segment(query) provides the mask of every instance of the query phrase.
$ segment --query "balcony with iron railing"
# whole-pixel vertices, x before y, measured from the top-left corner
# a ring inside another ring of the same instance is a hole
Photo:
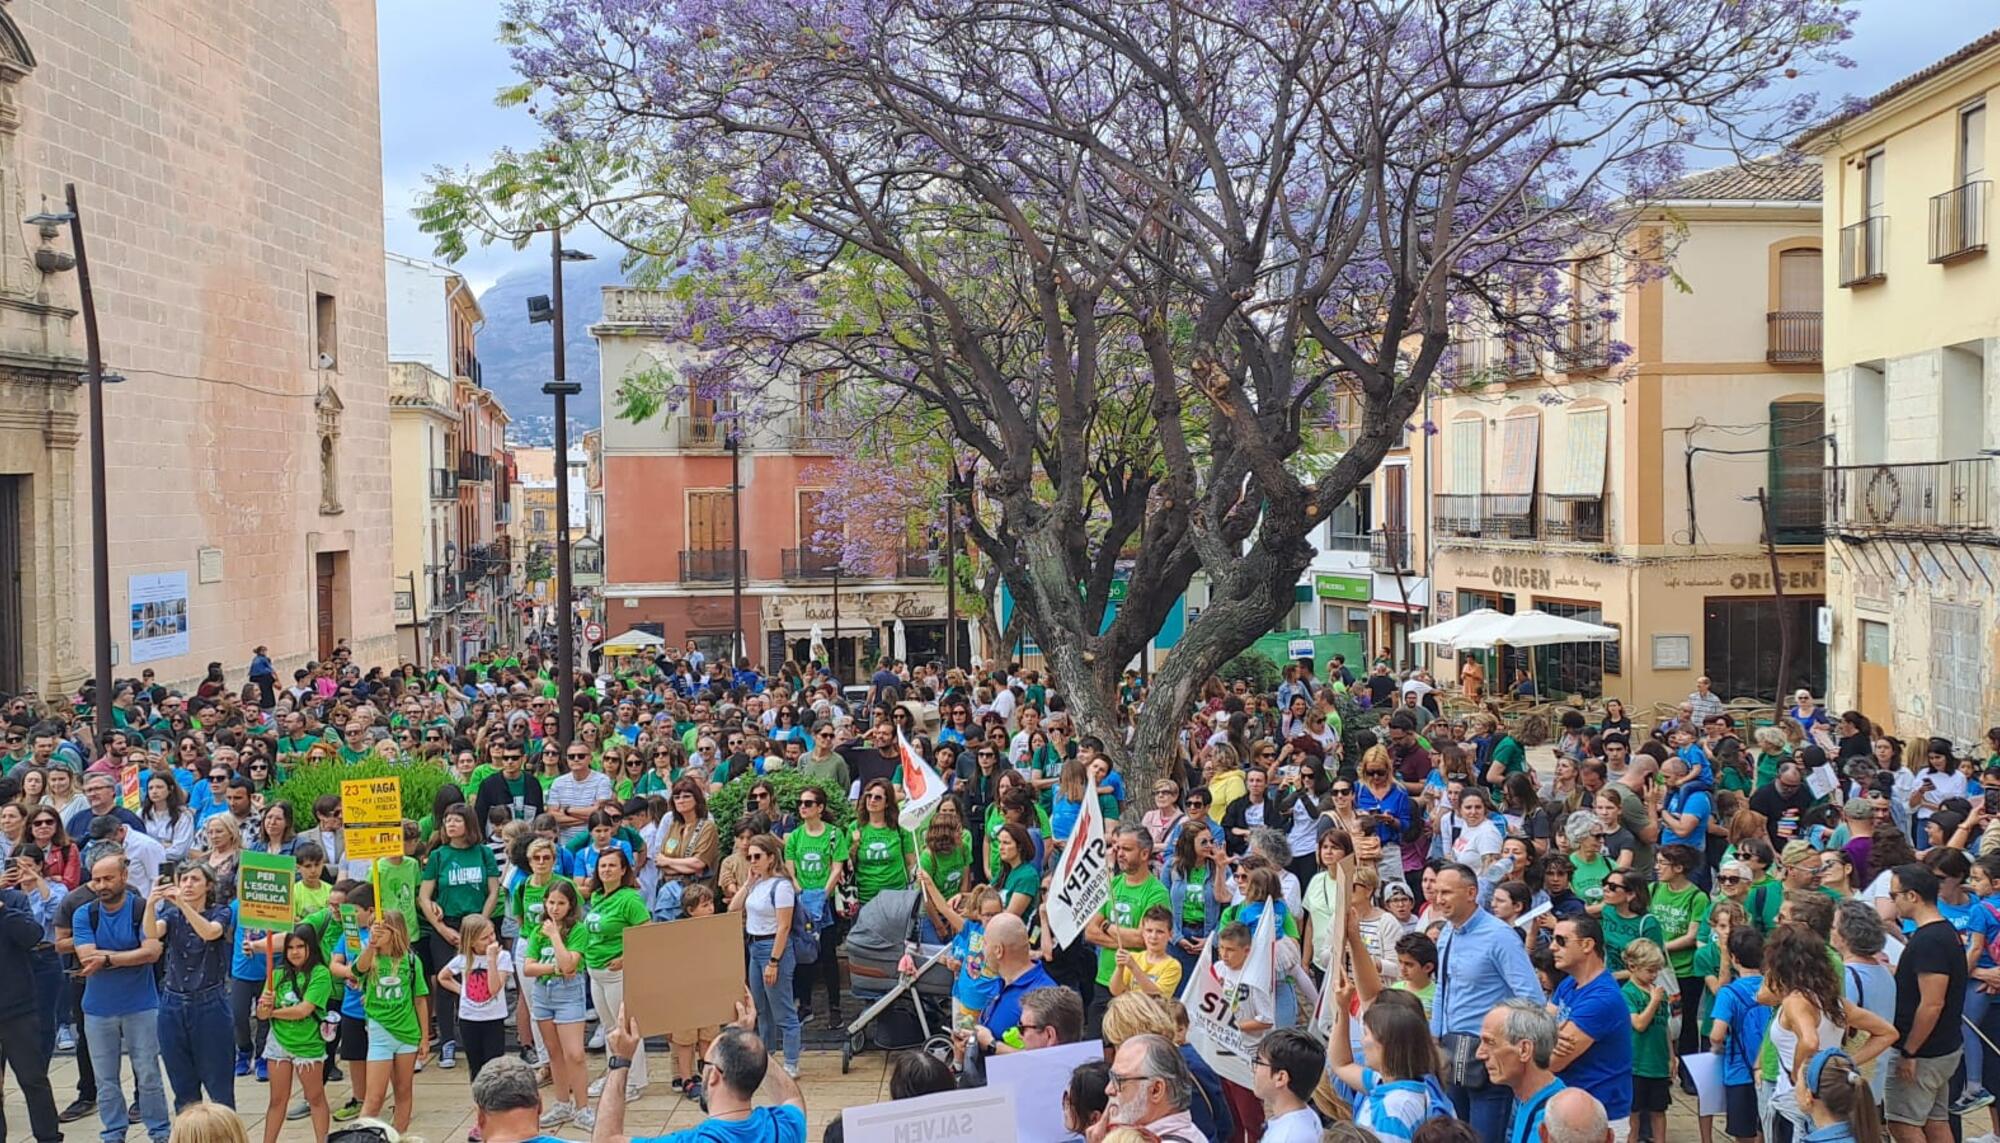
[[[1944,536],[1989,531],[1994,522],[1990,509],[1992,468],[1987,457],[1954,460],[1895,464],[1869,464],[1832,467],[1825,470],[1826,531],[1845,536]]]
[[[1409,570],[1411,566],[1411,533],[1405,529],[1384,528],[1375,530],[1370,537],[1370,567],[1375,570],[1389,572],[1399,572]]]
[[[1433,528],[1440,538],[1475,538],[1517,540],[1535,539],[1535,497],[1524,494],[1476,494],[1438,494],[1433,496]]]
[[[1447,379],[1461,383],[1486,380],[1494,374],[1494,344],[1490,338],[1469,338],[1452,342],[1447,363],[1442,372]]]
[[[903,580],[929,580],[942,557],[942,553],[902,551],[897,554],[894,565],[895,578]]]
[[[457,470],[457,474],[460,481],[492,482],[494,466],[493,457],[467,451],[460,454]]]
[[[1606,497],[1598,496],[1544,494],[1541,499],[1538,535],[1544,541],[1602,545],[1608,538],[1608,509]]]
[[[1771,364],[1816,364],[1822,361],[1822,313],[1814,311],[1777,311],[1767,313],[1767,362]]]
[[[1571,373],[1600,371],[1609,367],[1611,360],[1611,340],[1599,325],[1574,326],[1566,330],[1556,355],[1558,365],[1563,371]]]
[[[1779,545],[1818,545],[1824,542],[1827,523],[1827,505],[1823,480],[1808,481],[1801,479],[1787,483],[1781,478],[1780,483],[1771,490],[1769,507],[1772,542]],[[1800,477],[1815,476],[1814,470],[1803,470]]]
[[[457,498],[458,484],[458,476],[454,470],[445,468],[432,468],[430,472],[430,498],[436,500],[453,500]]]
[[[739,575],[747,577],[746,553],[739,549],[708,549],[704,550],[684,550],[679,553],[679,581],[683,583],[718,582],[731,582]]]
[[[1839,283],[1842,288],[1876,283],[1886,279],[1885,246],[1888,216],[1872,216],[1841,229]]]
[[[1930,263],[1947,263],[1984,253],[1987,247],[1987,207],[1990,197],[1991,181],[1973,180],[1930,199],[1929,258]]]
[[[1370,546],[1370,535],[1366,533],[1333,532],[1325,534],[1324,541],[1320,548],[1321,551],[1355,552],[1367,552]]]
[[[720,449],[725,447],[730,430],[727,424],[718,420],[712,415],[705,416],[683,415],[677,418],[677,438],[679,446],[684,449]]]
[[[841,574],[840,560],[837,555],[823,552],[810,548],[786,548],[781,551],[781,576],[787,582],[830,580]]]
[[[1510,380],[1522,380],[1540,377],[1542,370],[1539,356],[1533,345],[1519,344],[1510,344],[1506,348],[1503,358],[1502,366],[1505,377]]]

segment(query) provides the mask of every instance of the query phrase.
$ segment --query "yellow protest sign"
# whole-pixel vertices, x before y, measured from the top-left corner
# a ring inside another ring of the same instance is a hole
[[[342,781],[342,802],[346,827],[347,857],[356,861],[403,856],[400,779],[395,777],[379,777]]]

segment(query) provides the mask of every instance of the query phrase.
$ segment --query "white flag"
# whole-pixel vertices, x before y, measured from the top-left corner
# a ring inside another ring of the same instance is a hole
[[[1098,913],[1110,898],[1113,873],[1102,811],[1094,790],[1085,791],[1076,821],[1050,877],[1048,908],[1049,924],[1058,947],[1067,947],[1081,936],[1090,918]]]
[[[941,801],[946,789],[944,781],[900,731],[898,735],[903,775],[904,800],[900,806],[899,823],[903,829],[914,831],[921,828]]]
[[[1216,937],[1212,934],[1197,962],[1183,998],[1190,1018],[1188,1041],[1219,1076],[1246,1088],[1253,1087],[1252,1061],[1263,1031],[1244,1033],[1239,1026],[1242,1022],[1273,1023],[1275,1010],[1276,970],[1274,947],[1276,936],[1276,909],[1267,906],[1262,912],[1243,968],[1233,984],[1225,980],[1215,956]]]

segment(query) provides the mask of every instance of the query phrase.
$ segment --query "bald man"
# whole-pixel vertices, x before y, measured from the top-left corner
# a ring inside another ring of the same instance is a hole
[[[1003,983],[1000,990],[984,1009],[973,1033],[982,1050],[1005,1052],[1019,1049],[1021,1042],[1019,1030],[1023,998],[1034,989],[1057,987],[1057,983],[1032,954],[1028,931],[1023,920],[1010,913],[1000,913],[988,924],[985,932],[984,955]]]
[[[1615,1132],[1607,1120],[1603,1106],[1595,1097],[1580,1089],[1567,1088],[1550,1099],[1539,1130],[1541,1143],[1611,1143],[1622,1138],[1623,1131]]]

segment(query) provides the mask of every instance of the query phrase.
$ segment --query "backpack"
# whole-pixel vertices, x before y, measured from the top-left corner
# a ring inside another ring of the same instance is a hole
[[[803,894],[795,891],[795,899],[792,911],[787,948],[793,953],[796,966],[815,965],[820,955],[820,920],[816,910],[808,906]],[[776,879],[769,879],[771,900],[775,903]]]

